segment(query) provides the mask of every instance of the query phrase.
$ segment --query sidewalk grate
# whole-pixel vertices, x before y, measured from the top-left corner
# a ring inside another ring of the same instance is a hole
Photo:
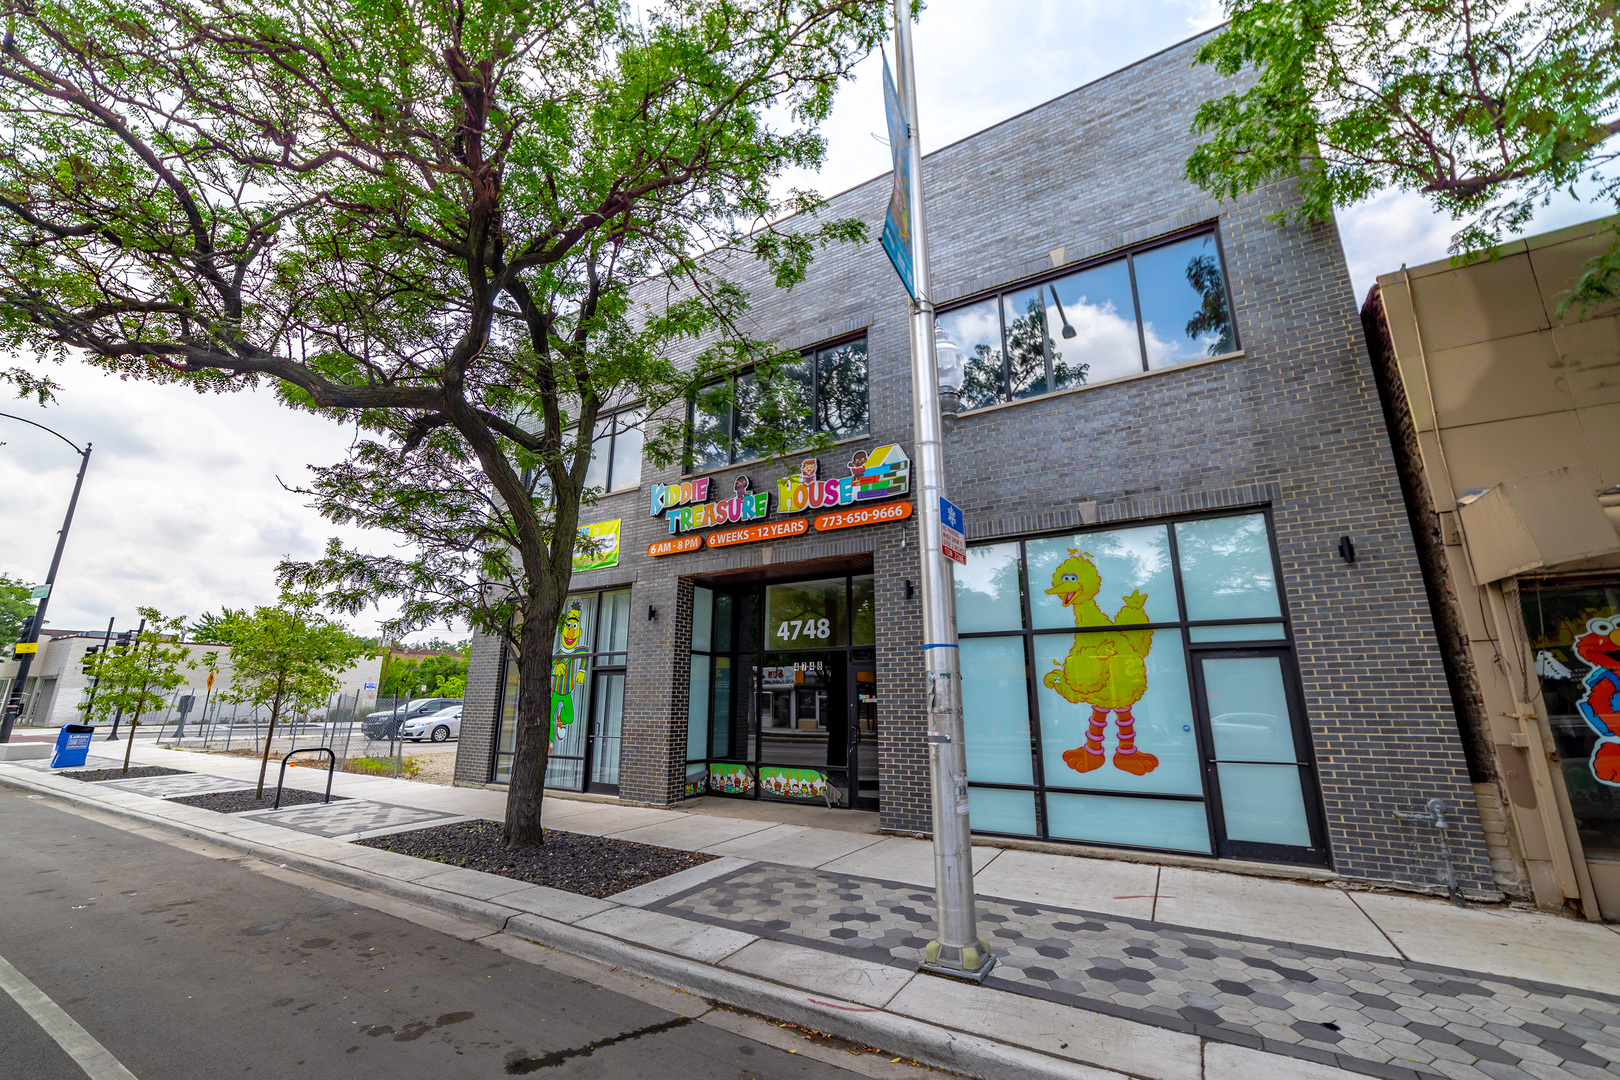
[[[1144,921],[980,897],[979,922],[999,961],[985,985],[1381,1077],[1445,1077],[1449,1080],[1611,1079],[1620,1075],[1620,999],[1602,993],[1287,943],[1271,942]],[[897,966],[915,967],[933,931],[933,893],[920,887],[769,864],[756,864],[721,881],[707,883],[653,906],[677,915]]]

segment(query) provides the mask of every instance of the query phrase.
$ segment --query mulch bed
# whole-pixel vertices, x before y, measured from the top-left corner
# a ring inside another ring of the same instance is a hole
[[[84,770],[59,773],[61,775],[88,782],[144,778],[177,775],[187,775],[187,771],[155,766],[132,766],[127,771],[121,768]]]
[[[189,806],[225,813],[238,813],[256,810],[268,810],[275,807],[275,788],[267,786],[264,797],[260,799],[254,799],[254,788],[238,791],[219,792],[177,797],[166,800]],[[280,807],[323,803],[325,799],[323,792],[310,792],[294,789],[283,789]],[[330,801],[335,802],[345,801],[345,797],[334,795]]]
[[[713,860],[714,856],[621,840],[546,829],[544,846],[532,849],[514,850],[501,847],[502,824],[490,821],[471,821],[358,840],[357,844],[480,871],[601,899]]]

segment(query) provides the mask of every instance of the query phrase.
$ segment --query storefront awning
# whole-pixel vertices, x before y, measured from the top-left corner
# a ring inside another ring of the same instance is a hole
[[[1476,580],[1483,584],[1534,570],[1555,568],[1565,564],[1620,552],[1620,538],[1582,470],[1573,465],[1501,483],[1461,506],[1459,511]]]

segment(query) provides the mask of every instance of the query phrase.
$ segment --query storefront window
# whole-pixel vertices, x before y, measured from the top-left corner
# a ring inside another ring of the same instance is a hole
[[[729,589],[694,587],[691,687],[688,721],[686,792],[877,808],[878,691],[874,650],[875,582],[869,573],[794,582],[751,584]]]
[[[619,748],[622,740],[623,668],[627,661],[630,593],[629,589],[575,594],[568,597],[552,646],[552,692],[545,719],[553,734],[545,779],[546,786],[572,790],[614,790],[617,784]],[[518,658],[507,655],[501,711],[497,726],[492,780],[509,781],[515,745],[518,686]],[[588,783],[586,761],[591,763]]]
[[[1154,247],[1144,246],[1110,261],[939,313],[935,321],[968,358],[960,404],[968,410],[1236,351],[1236,337],[1216,235],[1210,230]]]
[[[1589,858],[1620,859],[1620,582],[1558,584],[1529,581],[1521,585],[1521,604],[1555,744],[1583,848]]]
[[[1325,857],[1314,777],[1265,513],[1247,513],[976,546],[955,578],[972,826],[979,831],[1319,864]]]

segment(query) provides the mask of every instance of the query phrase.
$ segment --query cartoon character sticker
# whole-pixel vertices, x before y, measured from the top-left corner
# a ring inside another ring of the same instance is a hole
[[[1118,737],[1113,760],[1114,767],[1141,777],[1159,767],[1159,758],[1136,747],[1133,708],[1147,690],[1146,658],[1152,647],[1152,630],[1117,630],[1076,634],[1070,652],[1043,676],[1045,685],[1074,705],[1090,705],[1092,712],[1085,744],[1062,753],[1063,761],[1076,772],[1087,773],[1102,767],[1106,759],[1103,741],[1109,716],[1112,712]],[[1055,568],[1048,594],[1059,597],[1065,607],[1072,607],[1076,628],[1140,625],[1150,621],[1144,609],[1148,597],[1138,589],[1122,598],[1123,604],[1112,619],[1100,608],[1095,599],[1101,588],[1101,577],[1089,553],[1070,548],[1066,559]]]
[[[1590,670],[1581,680],[1582,692],[1576,704],[1579,714],[1599,738],[1590,760],[1591,773],[1601,784],[1620,788],[1620,618],[1594,618],[1587,621],[1587,632],[1574,639],[1573,646],[1574,653],[1589,666]]]
[[[574,722],[573,692],[586,681],[587,662],[584,657],[589,647],[582,641],[583,633],[580,607],[576,604],[570,608],[561,626],[559,652],[553,663],[549,745],[554,748],[561,730]]]

